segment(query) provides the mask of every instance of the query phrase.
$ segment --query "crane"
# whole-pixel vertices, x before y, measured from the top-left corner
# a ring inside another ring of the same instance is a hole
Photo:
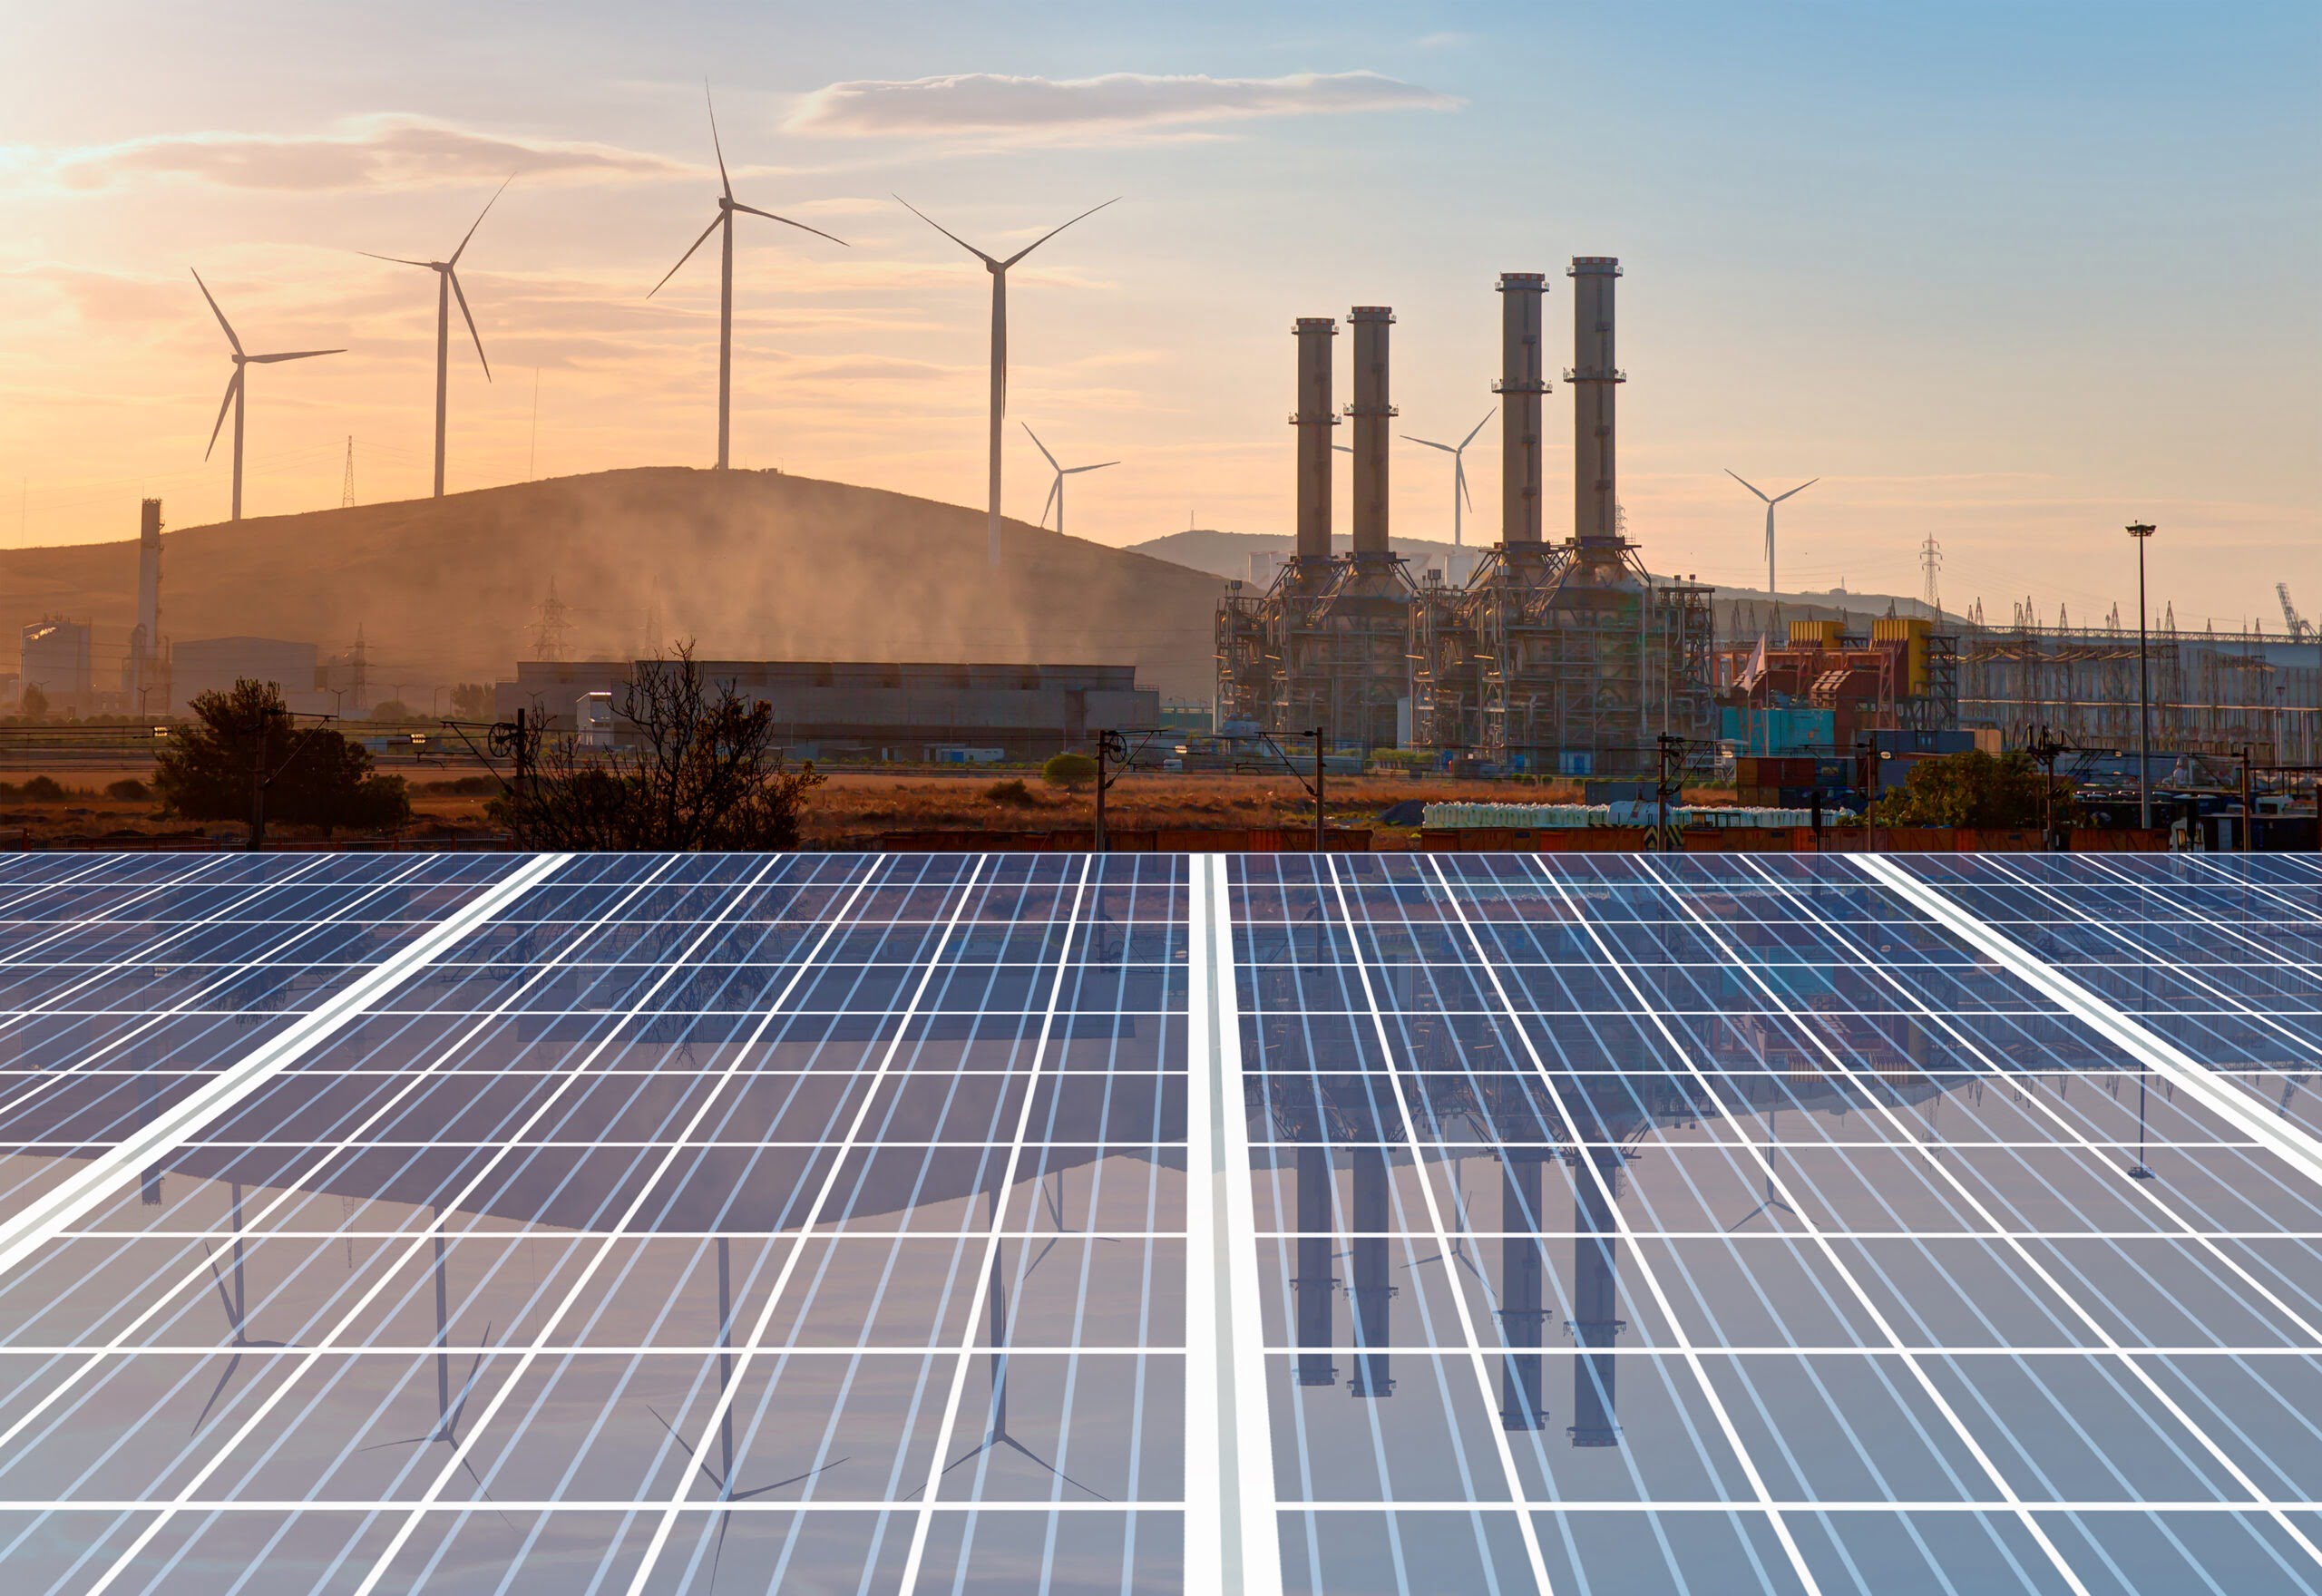
[[[2317,637],[2316,626],[2303,618],[2294,606],[2286,581],[2277,583],[2277,591],[2290,636],[2293,640],[2310,639]]]

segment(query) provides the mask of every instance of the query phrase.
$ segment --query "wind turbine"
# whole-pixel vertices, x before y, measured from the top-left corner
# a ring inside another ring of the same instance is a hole
[[[439,281],[436,357],[434,497],[442,497],[444,490],[448,366],[448,312],[451,300],[456,297],[488,382],[492,374],[472,316],[456,276],[456,264],[484,218],[512,179],[512,172],[484,207],[447,261],[426,261],[359,252],[371,258],[423,268],[436,272]]]
[[[1774,506],[1819,482],[1818,478],[1781,494],[1769,498],[1765,493],[1728,469],[1726,472],[1767,505],[1765,543],[1769,569],[1768,591],[1770,595],[1776,590],[1776,554]]]
[[[1452,445],[1404,434],[1405,440],[1450,453],[1454,460],[1454,548],[1463,548],[1462,507],[1473,505],[1464,473],[1463,450],[1471,443],[1491,418],[1492,412],[1488,414],[1458,445]]]
[[[981,261],[992,279],[992,301],[990,332],[988,515],[988,561],[994,569],[1000,564],[1002,434],[1006,404],[1007,351],[1006,272],[1061,231],[1118,200],[1117,196],[1060,224],[1005,259],[999,259],[971,245],[894,194],[899,203]]]
[[[1020,423],[1055,472],[1055,478],[1049,498],[1044,503],[1039,524],[1045,527],[1049,508],[1053,507],[1057,515],[1057,531],[1061,535],[1064,530],[1064,479],[1069,475],[1088,472],[1118,464],[1118,460],[1065,469],[1026,423]]]
[[[709,103],[709,115],[721,183],[717,215],[648,296],[652,297],[714,231],[722,229],[721,258],[717,470],[728,469],[729,456],[734,264],[734,215],[738,211],[772,219],[846,246],[847,241],[803,223],[741,203],[735,199],[723,158],[715,120],[714,102]]]
[[[246,355],[236,334],[196,270],[191,273],[229,341],[235,370],[228,384],[204,459],[210,458],[229,406],[235,421],[232,457],[230,520],[240,521],[242,512],[245,375],[247,365],[272,364],[346,351],[339,349]]]

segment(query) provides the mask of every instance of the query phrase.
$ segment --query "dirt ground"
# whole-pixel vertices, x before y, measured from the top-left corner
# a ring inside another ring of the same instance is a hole
[[[985,772],[967,775],[834,772],[812,798],[805,832],[809,845],[828,846],[897,830],[1062,831],[1088,829],[1093,816],[1093,793],[1047,787],[1035,774]],[[114,842],[132,847],[145,839],[241,838],[246,828],[232,822],[196,823],[161,818],[151,798],[108,795],[109,784],[128,779],[150,783],[151,770],[77,768],[52,777],[64,789],[63,797],[35,797],[23,792],[35,772],[0,772],[0,847]],[[1312,824],[1312,805],[1298,783],[1285,775],[1133,773],[1121,776],[1107,796],[1108,822],[1122,828],[1234,828]],[[1332,776],[1325,790],[1332,824],[1363,826],[1386,806],[1409,800],[1531,803],[1574,802],[1580,796],[1575,783]],[[421,774],[408,775],[417,832],[479,834],[487,832],[488,776]],[[313,835],[293,828],[269,827],[269,840],[290,848]]]

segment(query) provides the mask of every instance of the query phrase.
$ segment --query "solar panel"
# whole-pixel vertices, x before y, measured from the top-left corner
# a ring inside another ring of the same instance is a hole
[[[2322,1558],[2322,1258],[2315,1104],[2322,870],[2294,857],[1390,855],[41,856],[0,858],[0,1563],[12,1591],[2251,1591],[2311,1590]]]

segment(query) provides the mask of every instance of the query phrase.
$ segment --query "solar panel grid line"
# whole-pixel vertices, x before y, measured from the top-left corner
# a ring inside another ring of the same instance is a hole
[[[1226,1431],[1219,1445],[1221,1502],[1231,1508],[1231,1523],[1224,1526],[1227,1590],[1251,1596],[1274,1596],[1284,1588],[1254,1237],[1254,1171],[1246,1111],[1248,1080],[1241,1039],[1243,1007],[1238,980],[1231,868],[1224,856],[1195,858],[1193,868],[1205,876],[1205,890],[1192,912],[1205,931],[1208,1008],[1203,1025],[1208,1046],[1216,1221],[1213,1234],[1224,1310],[1212,1320],[1220,1341],[1209,1350],[1225,1384],[1224,1400],[1214,1409]]]
[[[543,1349],[535,1346],[519,1352],[517,1361],[485,1401],[463,1440],[455,1440],[451,1452],[420,1497],[422,1503],[434,1503],[463,1466],[479,1438],[485,1435]],[[659,973],[630,1007],[625,1019],[631,1024],[649,1008],[655,996],[684,968],[691,953],[712,939],[746,902],[749,896],[785,859],[769,854],[747,880],[730,891],[720,909],[675,957],[665,961]],[[600,1241],[549,1316],[542,1340],[574,1309],[611,1256],[612,1241]],[[405,1517],[356,1588],[356,1596],[374,1591],[418,1526],[419,1519],[404,1508]],[[623,1227],[635,1219],[681,1149],[669,1149],[651,1176],[641,1182],[620,1223]],[[719,1080],[731,1082],[747,1054],[780,1010],[779,996],[766,1007],[748,1045],[736,1053]],[[585,1079],[592,1056],[609,1048],[625,1027],[614,1027],[571,1072],[574,1080]],[[855,878],[847,902],[850,906],[873,879],[876,866]],[[705,1094],[694,1112],[695,1124],[716,1105],[716,1090]],[[813,968],[811,955],[792,974],[785,994]],[[834,919],[824,938],[834,932],[841,920]]]
[[[318,1180],[330,1161],[370,1126],[379,1122],[404,1096],[430,1088],[441,1070],[484,1029],[494,1017],[489,1016],[437,1054],[434,1062],[405,1083],[388,1101],[332,1143],[326,1143],[313,1165],[284,1181],[281,1192],[260,1209],[260,1221],[293,1201],[299,1182]],[[91,1349],[97,1353],[118,1354],[130,1345],[129,1337],[166,1306],[188,1284],[200,1280],[202,1270],[195,1268],[173,1287],[157,1288],[158,1276],[150,1278],[132,1293],[152,1292],[152,1304],[139,1313],[109,1343]],[[93,1360],[67,1378],[0,1435],[0,1455],[22,1436],[23,1429],[76,1384],[83,1374],[97,1366]],[[503,1014],[522,998],[530,982],[506,996],[498,1012]],[[364,1305],[358,1301],[341,1328]],[[396,1240],[409,1237],[409,1231],[393,1232]],[[618,902],[607,918],[620,910]]]
[[[123,1175],[157,1159],[341,1029],[376,998],[408,979],[441,953],[562,865],[564,856],[546,856],[512,871],[431,931],[401,949],[204,1086],[161,1112],[134,1134],[0,1223],[0,1276],[4,1276],[65,1224],[93,1208]]]
[[[873,1075],[873,1087],[851,1117],[836,1153],[789,1248],[739,1354],[742,1367],[756,1354],[792,1276],[795,1273],[808,1236],[819,1221],[875,1102],[875,1085],[884,1080],[904,1041],[904,1029],[898,1027]],[[942,956],[971,904],[989,859],[978,855],[966,876],[951,888],[952,905],[932,952],[925,961],[905,1014],[912,1013],[940,969]],[[654,1526],[629,1587],[629,1596],[642,1596],[677,1525],[678,1513],[666,1508]],[[731,1385],[715,1401],[707,1424],[713,1427],[733,1399]],[[699,1438],[703,1447],[709,1444],[710,1431],[706,1427]]]
[[[1217,989],[1220,962],[1211,897],[1217,890],[1215,874],[1202,859],[1187,860],[1187,1042],[1185,1224],[1188,1241],[1185,1282],[1186,1396],[1184,1425],[1185,1508],[1182,1562],[1189,1590],[1197,1574],[1214,1581],[1220,1592],[1234,1592],[1244,1551],[1238,1535],[1229,1546],[1229,1515],[1244,1513],[1238,1460],[1231,1435],[1239,1418],[1234,1369],[1225,1366],[1234,1281],[1224,1275],[1232,1245],[1222,1195],[1234,1173],[1225,1164],[1223,1126],[1224,1095],[1220,1041],[1224,1004]],[[1270,1523],[1272,1490],[1268,1487],[1263,1522]]]
[[[2279,1293],[2262,1282],[2241,1262],[2227,1254],[2219,1243],[2231,1233],[2205,1229],[2168,1202],[2152,1182],[2137,1182],[2131,1188],[2151,1210],[2167,1218],[2182,1236],[2192,1242],[2307,1338],[2310,1345],[2322,1346],[2322,1328],[2298,1311]],[[1865,967],[1870,975],[1895,987],[1899,998],[1917,1006],[1930,1026],[1950,1036],[1958,1046],[1996,1075],[1997,1065],[1973,1038],[1957,1031],[1939,1011],[1926,1004],[1886,968],[1866,959]],[[2055,1127],[2060,1138],[2093,1153],[2108,1150],[2087,1139],[2044,1093],[2026,1092],[2025,1100],[2033,1111]],[[2002,1225],[1986,1233],[2014,1242],[2042,1239],[2039,1233],[2017,1231]],[[2084,1239],[2130,1239],[2130,1232],[2110,1234],[2093,1231],[2075,1232]],[[1778,892],[1787,892],[1771,874],[1759,868],[1756,873]],[[1854,939],[1843,928],[1832,926],[1828,932],[1833,939],[1851,942]]]
[[[1731,1112],[1682,1044],[1557,875],[1535,855],[1526,863],[1556,894],[1571,921],[1589,938],[1660,1034],[1672,1061],[1694,1077],[1732,1130]],[[1917,1361],[1906,1360],[1907,1371],[2065,1581],[2080,1596],[2088,1596],[2087,1588],[2028,1511],[2020,1507],[2009,1482]],[[1704,1397],[1761,1506],[1772,1500],[1760,1468],[1750,1454],[1696,1350],[1685,1354]],[[1537,1065],[1539,1057],[1523,1031],[1521,1019],[1466,915],[1439,859],[1428,861],[1468,931],[1481,962]],[[1893,1347],[1902,1340],[1824,1237],[1820,1241],[1825,1260]],[[1798,1578],[1810,1592],[1820,1587],[1783,1514],[1769,1511],[1769,1521]],[[1657,1272],[1639,1251],[1637,1267],[1667,1320],[1678,1319]],[[1585,1165],[1603,1190],[1603,1200],[1635,1251],[1635,1237],[1593,1159]],[[1785,1182],[1770,1160],[1758,1158],[1770,1191],[1788,1191]],[[1568,1108],[1552,1092],[1551,1096],[1576,1134]]]
[[[1351,963],[1361,989],[1372,1031],[1392,1079],[1390,1093],[1408,1145],[1416,1158],[1425,1144],[1411,1110],[1406,1085],[1394,1064],[1399,1049],[1390,1036],[1368,963],[1361,955],[1361,932],[1335,859],[1326,854],[1321,860],[1350,942]],[[1466,1345],[1473,1349],[1469,1362],[1478,1397],[1487,1411],[1495,1406],[1491,1370],[1486,1361],[1480,1338],[1464,1293],[1453,1292],[1451,1299]],[[1451,1257],[1456,1248],[1432,1183],[1421,1181],[1419,1189],[1429,1230],[1441,1257]],[[1537,1529],[1529,1514],[1519,1514],[1517,1520],[1535,1586],[1545,1594],[1552,1588]],[[1527,1498],[1504,1427],[1490,1427],[1508,1499],[1519,1504]]]
[[[1084,857],[1074,887],[1045,1007],[1032,1047],[1029,1074],[998,1182],[987,1193],[993,1223],[981,1240],[980,1260],[970,1278],[997,1280],[1000,1242],[1000,1212],[996,1194],[1015,1186],[1037,1103],[1036,1086],[1048,1058],[1056,1017],[1063,999],[1095,857]],[[907,1594],[916,1591],[923,1572],[928,1542],[942,1476],[959,1464],[949,1462],[969,1376],[975,1338],[973,1312],[956,1352],[924,1483],[913,1494],[917,1504],[900,1587]],[[977,1462],[976,1487],[962,1532],[961,1563],[970,1557],[985,1475],[1000,1436],[996,1420],[1011,1349],[997,1321],[999,1298],[996,1292],[987,1296],[987,1312],[992,1316],[992,1406],[994,1424],[975,1455]],[[1068,1454],[1059,1449],[1050,1496],[1059,1498],[1068,1479]],[[1029,1260],[1020,1251],[1011,1294],[1020,1300]]]
[[[97,855],[97,862],[58,880],[19,888],[12,882],[8,890],[12,894],[0,902],[0,927],[15,927],[27,905],[46,895],[60,894],[75,886],[86,889],[104,875],[112,856]],[[87,921],[68,915],[61,921],[52,910],[26,922],[45,931],[22,945],[9,948],[0,958],[0,973],[36,963],[43,949],[66,939]],[[159,881],[110,908],[114,911],[184,887],[186,879]],[[216,867],[217,855],[191,874],[196,878]],[[0,1003],[5,1003],[5,988],[0,988]],[[14,1023],[15,1016],[8,1015],[5,1023]]]
[[[2249,1093],[2220,1080],[2198,1062],[1993,928],[1969,916],[1934,889],[1878,855],[1849,854],[1843,856],[1863,872],[1922,910],[1951,931],[1989,955],[2125,1051],[2147,1064],[2259,1142],[2268,1143],[2293,1169],[2322,1184],[2322,1141],[2276,1120]]]
[[[2249,1504],[2266,1507],[2266,1495],[2228,1452],[2138,1363],[2122,1358],[2119,1365],[2245,1490]],[[2112,1353],[2123,1350],[2099,1318],[2022,1243],[2009,1242],[2021,1268],[2045,1285],[2056,1299],[2083,1321],[2084,1328]],[[1992,1219],[1988,1209],[1947,1164],[1930,1160],[1933,1169],[1979,1217]],[[2319,1563],[2322,1556],[2278,1505],[2269,1513],[2288,1535]],[[1828,1067],[1851,1072],[1853,1066],[1844,1062],[1813,1027],[1801,1026],[1800,1030],[1825,1056]],[[1894,1118],[1893,1108],[1874,1096],[1869,1101],[1870,1111]],[[1699,912],[1671,888],[1671,894],[1684,912],[1699,920]],[[1786,1010],[1788,1002],[1765,985],[1767,1000]],[[1648,861],[1639,867],[1666,887],[1666,881]],[[1763,980],[1742,960],[1735,960],[1753,980]],[[1706,929],[1704,934],[1715,936],[1713,929]]]

